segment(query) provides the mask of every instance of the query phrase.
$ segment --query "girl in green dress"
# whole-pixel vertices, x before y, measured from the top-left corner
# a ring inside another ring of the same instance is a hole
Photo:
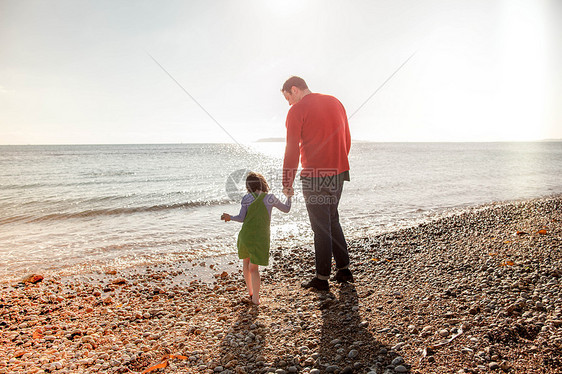
[[[224,212],[220,218],[226,222],[231,220],[244,223],[237,238],[238,257],[243,260],[243,273],[252,303],[256,305],[260,305],[259,293],[261,282],[258,265],[267,266],[269,262],[271,210],[275,207],[286,213],[290,211],[291,205],[291,196],[288,195],[286,203],[282,203],[275,195],[269,193],[269,187],[263,175],[251,171],[246,178],[246,187],[249,193],[243,197],[239,214],[234,217]]]

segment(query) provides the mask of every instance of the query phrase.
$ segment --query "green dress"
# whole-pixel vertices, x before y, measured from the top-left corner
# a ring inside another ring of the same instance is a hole
[[[267,266],[269,261],[270,235],[270,217],[263,199],[268,194],[262,193],[259,195],[252,193],[254,200],[248,207],[246,215],[244,219],[243,224],[238,236],[237,246],[239,258],[244,259],[249,257],[251,264]]]

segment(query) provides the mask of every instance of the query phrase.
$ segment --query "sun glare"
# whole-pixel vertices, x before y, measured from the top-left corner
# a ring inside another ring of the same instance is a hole
[[[505,0],[503,4],[503,13],[501,41],[502,53],[500,62],[501,70],[501,88],[498,93],[501,110],[500,115],[509,126],[512,140],[539,139],[546,137],[546,129],[544,129],[546,93],[547,52],[546,47],[545,11],[542,0],[536,2]]]
[[[285,144],[284,140],[279,142],[256,142],[251,144],[250,147],[253,151],[257,153],[262,154],[268,157],[281,158],[283,157],[285,148]]]

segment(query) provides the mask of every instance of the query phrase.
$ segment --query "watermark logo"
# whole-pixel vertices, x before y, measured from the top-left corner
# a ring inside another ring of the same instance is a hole
[[[229,174],[226,181],[225,190],[229,198],[236,201],[240,201],[247,192],[246,185],[246,177],[251,171],[247,169],[239,169]]]
[[[246,186],[246,179],[251,170],[245,168],[236,170],[229,174],[226,181],[225,188],[226,193],[229,198],[235,201],[240,201],[244,195],[248,193]],[[282,182],[281,177],[281,173],[273,169],[270,169],[263,173],[264,176],[272,192],[277,192],[275,188],[281,186]]]
[[[301,178],[300,183],[295,183],[296,188],[301,193],[293,195],[293,203],[300,200],[309,205],[332,205],[338,203],[343,183],[343,179],[342,175],[337,175],[337,170],[331,169],[322,169],[315,172],[321,177],[309,178]],[[244,196],[248,193],[246,186],[246,179],[251,170],[243,168],[234,171],[229,174],[226,180],[225,187],[225,191],[229,199],[236,201],[241,201]],[[281,170],[270,170],[263,175],[272,190],[271,193],[275,193],[277,197],[281,197],[281,191],[275,190],[275,187],[282,188],[282,174]]]

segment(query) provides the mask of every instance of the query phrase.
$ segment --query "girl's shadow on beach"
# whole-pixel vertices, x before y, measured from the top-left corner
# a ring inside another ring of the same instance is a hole
[[[386,353],[390,348],[377,341],[368,329],[368,324],[361,318],[357,292],[355,287],[351,284],[342,284],[339,288],[336,295],[330,293],[320,305],[322,312],[323,324],[321,332],[319,351],[320,355],[317,364],[323,371],[330,372],[337,370],[350,373],[357,373],[368,372],[377,365],[377,373],[383,368],[388,360]]]
[[[228,370],[232,373],[252,373],[256,368],[256,364],[265,361],[262,356],[263,348],[266,344],[265,335],[262,331],[262,326],[257,322],[257,318],[260,312],[260,308],[247,304],[242,304],[238,306],[238,316],[236,320],[226,332],[226,334],[221,343],[219,351],[220,362],[218,363],[224,370]]]

